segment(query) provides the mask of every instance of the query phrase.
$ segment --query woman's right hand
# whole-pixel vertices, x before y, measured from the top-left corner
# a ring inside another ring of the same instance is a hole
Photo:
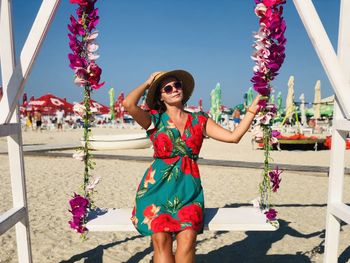
[[[147,84],[147,88],[151,85],[157,75],[161,73],[160,71],[156,71],[158,72],[153,72],[146,81],[145,83]]]

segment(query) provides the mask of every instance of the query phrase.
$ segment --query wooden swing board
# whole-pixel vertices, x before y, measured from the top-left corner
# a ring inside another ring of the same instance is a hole
[[[266,217],[258,208],[250,207],[241,207],[239,208],[206,208],[205,212],[204,229],[211,231],[274,231],[278,229],[266,221]],[[114,208],[108,209],[99,209],[98,211],[94,211],[89,214],[88,221],[86,227],[91,231],[136,231],[136,230],[130,219],[132,210],[131,208],[122,208],[118,209]]]

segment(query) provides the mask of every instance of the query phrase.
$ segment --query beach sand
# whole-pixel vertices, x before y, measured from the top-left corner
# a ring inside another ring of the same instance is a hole
[[[34,262],[150,262],[153,254],[149,237],[143,237],[134,232],[90,232],[87,241],[81,242],[80,237],[69,228],[68,221],[70,217],[68,201],[73,193],[78,190],[82,182],[82,163],[72,158],[37,157],[26,154],[25,165],[33,259]],[[312,173],[285,171],[282,175],[281,187],[278,193],[273,195],[272,200],[279,213],[280,229],[274,232],[205,232],[198,236],[196,258],[198,262],[322,262],[323,258],[328,186],[328,178],[325,173]],[[200,170],[205,196],[206,207],[229,207],[247,204],[258,195],[258,184],[261,178],[261,170],[255,169],[200,165]],[[97,186],[96,205],[100,207],[132,207],[137,185],[149,163],[142,162],[100,159],[96,159],[96,167],[93,173],[102,179]],[[207,159],[263,162],[263,152],[259,150],[252,150],[249,132],[238,145],[227,144],[206,139],[203,145],[200,157]],[[273,151],[272,157],[276,163],[323,166],[329,166],[330,151]],[[34,144],[67,144],[78,143],[83,130],[73,130],[61,132],[23,132],[23,141],[25,145]],[[0,191],[1,213],[12,207],[11,190],[7,155],[0,155]],[[0,237],[0,262],[17,262],[15,231],[11,229]],[[339,262],[350,262],[350,227],[344,224],[340,236]],[[152,149],[134,150],[105,151],[97,153],[121,154],[140,156],[152,156]],[[94,134],[117,134],[143,131],[139,130],[101,128],[92,130]],[[344,182],[344,202],[350,203],[350,177],[346,176]],[[0,150],[6,149],[6,138],[0,138]],[[350,168],[350,156],[347,150],[345,164]]]

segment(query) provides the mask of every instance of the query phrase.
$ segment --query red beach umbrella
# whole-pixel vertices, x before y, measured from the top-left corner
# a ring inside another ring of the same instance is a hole
[[[45,95],[40,97],[36,99],[29,101],[28,105],[33,107],[34,110],[39,110],[43,112],[45,114],[54,114],[58,109],[62,108],[66,113],[68,112],[72,112],[73,110],[73,104],[69,103],[64,99],[58,97],[51,94],[47,94]]]

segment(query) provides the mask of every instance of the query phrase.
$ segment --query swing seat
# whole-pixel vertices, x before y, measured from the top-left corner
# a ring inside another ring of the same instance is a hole
[[[240,207],[238,208],[206,208],[205,210],[204,229],[212,231],[274,231],[279,229],[266,221],[266,217],[258,208],[252,207]],[[136,230],[130,219],[132,210],[131,208],[111,208],[107,209],[97,209],[89,213],[87,227],[91,231],[136,231]]]

